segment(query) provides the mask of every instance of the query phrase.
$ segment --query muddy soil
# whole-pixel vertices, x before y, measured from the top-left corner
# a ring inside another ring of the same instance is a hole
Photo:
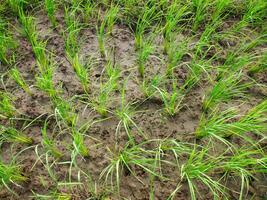
[[[65,132],[59,134],[55,119],[51,118],[49,122],[48,132],[55,140],[58,147],[64,156],[53,165],[51,174],[48,173],[48,165],[54,161],[50,158],[46,161],[42,142],[41,130],[42,122],[48,115],[53,114],[53,107],[47,95],[39,91],[36,87],[32,86],[33,95],[29,96],[12,81],[8,80],[5,88],[15,96],[15,105],[20,113],[17,117],[26,116],[31,119],[41,116],[35,123],[25,129],[23,133],[33,138],[34,142],[32,146],[5,143],[1,148],[2,159],[9,163],[15,154],[23,172],[27,177],[27,181],[19,186],[14,185],[10,188],[16,192],[18,196],[13,195],[3,187],[0,192],[0,199],[36,199],[33,194],[49,195],[54,191],[64,192],[72,194],[72,199],[86,199],[92,197],[99,199],[105,195],[109,199],[119,199],[118,195],[113,193],[103,194],[109,186],[104,185],[103,180],[99,180],[100,174],[108,164],[110,154],[107,149],[114,149],[116,129],[119,121],[111,115],[106,119],[91,126],[86,133],[85,141],[90,153],[88,158],[77,157],[77,164],[78,168],[73,170],[69,178],[69,165],[63,163],[70,160],[70,152],[72,141],[70,134]],[[137,71],[133,35],[127,27],[122,25],[116,25],[112,36],[107,43],[107,49],[114,49],[116,62],[122,71],[120,81],[121,85],[125,79],[130,77],[126,88],[127,102],[135,102],[136,113],[133,119],[136,124],[145,132],[149,139],[173,138],[185,142],[194,142],[205,145],[205,140],[197,141],[193,132],[197,126],[201,113],[201,105],[203,96],[210,87],[210,83],[203,81],[200,86],[193,89],[186,97],[184,101],[185,105],[175,117],[169,117],[162,113],[163,103],[157,98],[144,101],[145,98],[140,88],[141,79]],[[64,41],[60,30],[52,30],[48,19],[44,13],[40,12],[36,16],[41,39],[48,39],[48,49],[56,55],[55,59],[57,66],[54,75],[54,84],[59,88],[62,84],[64,98],[70,98],[74,95],[82,94],[83,90],[71,66],[66,59],[64,49]],[[83,41],[81,48],[81,56],[85,60],[91,56],[97,60],[97,64],[90,71],[90,78],[92,89],[90,95],[94,96],[98,91],[101,75],[106,61],[99,55],[96,33],[92,28],[82,30],[81,37]],[[147,200],[151,189],[149,185],[149,176],[141,169],[136,168],[136,177],[126,172],[122,174],[120,188],[120,195],[126,199]],[[22,35],[16,35],[20,42],[19,50],[21,56],[18,63],[18,68],[29,85],[33,85],[35,76],[38,72],[30,44]],[[179,180],[179,170],[170,168],[163,171],[168,177],[177,177],[176,181],[168,181],[156,180],[154,185],[155,199],[160,200],[166,199],[176,187]],[[252,180],[246,199],[253,199],[258,200],[266,198],[267,177],[258,177]],[[163,73],[165,56],[162,49],[158,48],[147,64],[147,74],[152,75]],[[85,105],[75,101],[81,123],[92,120],[101,119],[97,113]],[[254,89],[249,92],[252,100],[240,106],[240,110],[244,112],[265,98],[266,93]],[[234,177],[227,181],[227,186],[230,190],[230,199],[238,199],[238,194],[234,191],[240,191],[240,180]],[[79,169],[89,173],[91,178],[81,175],[81,181],[84,185],[67,186],[63,184],[57,186],[58,182],[64,182],[70,178],[74,182],[79,179]],[[174,199],[185,200],[190,199],[189,189],[185,181]],[[207,188],[200,183],[197,183],[200,191],[199,199],[213,199],[212,195]],[[119,97],[119,91],[116,91],[113,97],[113,101],[110,106],[111,110],[120,105]],[[122,147],[127,141],[127,134],[122,130],[119,136],[119,143]],[[180,82],[186,78],[186,71],[181,69],[175,72]],[[142,142],[142,138],[133,126],[132,129],[135,141]],[[263,74],[254,78],[263,84],[267,82],[267,75]],[[245,145],[241,140],[228,138],[238,146]],[[24,126],[24,121],[18,121],[16,127],[20,129]],[[63,24],[63,14],[59,14],[56,19]],[[97,192],[94,188],[93,182],[97,183]],[[226,148],[222,145],[214,144],[221,148]],[[4,124],[8,122],[0,121]]]

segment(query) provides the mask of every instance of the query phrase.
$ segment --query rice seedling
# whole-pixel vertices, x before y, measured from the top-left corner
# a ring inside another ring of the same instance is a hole
[[[227,102],[232,99],[235,98],[244,98],[246,89],[248,89],[251,85],[252,87],[252,83],[242,83],[241,76],[242,78],[242,72],[238,72],[240,73],[233,73],[224,79],[219,80],[213,87],[207,96],[204,97],[203,104],[203,108],[205,111],[210,110],[216,105],[221,102]]]
[[[218,0],[214,2],[216,3],[215,4],[214,11],[211,16],[211,19],[214,23],[216,20],[220,20],[224,17],[222,16],[226,10],[230,5],[231,4],[231,0]]]
[[[262,21],[265,20],[266,16],[266,11],[267,5],[266,1],[262,0],[256,0],[258,1],[251,0],[247,2],[245,12],[243,16],[241,21],[237,24],[236,28],[236,32],[237,31],[250,24],[255,26],[261,24]]]
[[[140,135],[144,137],[144,138],[148,138],[147,137],[140,129],[132,119],[134,115],[136,112],[133,106],[134,103],[126,102],[125,91],[125,85],[126,85],[125,83],[121,91],[121,102],[120,108],[117,108],[114,113],[116,117],[120,120],[117,126],[116,131],[116,136],[118,139],[118,132],[120,131],[120,127],[123,126],[126,132],[130,142],[134,144],[134,139],[131,133],[131,129],[130,127],[131,125],[135,127]]]
[[[181,61],[182,57],[186,54],[188,49],[187,45],[187,41],[186,39],[177,43],[179,42],[172,42],[167,46],[169,46],[167,52],[168,61],[167,62],[166,76],[171,78],[174,76],[173,73],[173,72],[179,61]]]
[[[49,66],[45,71],[41,71],[39,75],[36,78],[36,86],[41,90],[48,94],[51,98],[56,98],[58,92],[57,91],[53,83],[53,78],[54,68],[53,66]]]
[[[195,133],[197,137],[202,137],[215,134],[218,135],[218,131],[214,132],[215,128],[213,127],[218,127],[221,132],[223,131],[222,127],[226,124],[227,121],[232,119],[235,115],[233,114],[233,110],[226,110],[228,111],[221,112],[219,113],[214,111],[207,117],[206,118],[203,114],[200,119],[198,128],[197,128]],[[225,132],[227,131],[227,135],[228,133],[230,134],[227,129]]]
[[[138,18],[140,13],[142,12],[142,6],[140,10],[140,6],[139,8],[141,2],[137,2],[138,1],[132,0],[127,0],[129,1],[124,0],[120,0],[115,2],[123,9],[121,9],[121,13],[123,14],[120,19],[121,20],[125,22],[125,24],[133,25],[135,22],[136,21],[132,20],[134,18],[132,17]],[[142,3],[146,3],[144,2],[142,2]]]
[[[103,117],[107,117],[107,115],[110,111],[109,110],[109,106],[111,105],[112,101],[112,93],[117,89],[118,85],[118,79],[120,76],[119,70],[110,64],[110,60],[106,66],[107,74],[110,77],[105,82],[102,80],[101,79],[99,91],[93,98],[93,100],[90,99],[89,105],[97,112]]]
[[[44,3],[46,12],[47,12],[48,17],[54,28],[57,26],[57,21],[55,16],[56,8],[57,10],[56,2],[53,0],[45,0]]]
[[[72,127],[76,124],[77,118],[77,116],[74,110],[75,109],[71,103],[61,97],[57,96],[53,98],[52,99],[55,109],[55,114],[57,118],[57,116],[66,124],[67,128],[68,126]]]
[[[98,18],[98,23],[101,25],[96,26],[96,27],[98,42],[100,53],[102,57],[106,57],[105,42],[106,38],[108,34],[112,34],[113,27],[116,21],[118,12],[119,12],[119,8],[116,6],[111,6],[111,8],[107,11],[106,12],[104,16],[104,19],[101,19],[101,13],[99,9]]]
[[[88,150],[84,143],[84,134],[80,132],[80,129],[78,129],[77,124],[78,117],[76,113],[75,112],[73,105],[69,102],[58,96],[53,98],[52,99],[55,109],[55,114],[56,118],[60,117],[59,118],[66,126],[70,128],[71,132],[71,136],[73,137],[73,146],[76,153],[81,155],[81,156],[85,157],[89,155]],[[56,148],[54,142],[50,139],[48,138],[46,130],[46,122],[42,130],[42,134],[44,138],[44,144],[49,151],[56,157],[58,158],[62,156],[61,152]]]
[[[101,25],[96,26],[97,35],[99,50],[102,57],[106,57],[105,42],[105,30],[106,22],[105,20],[101,20],[101,15],[99,10],[98,17],[98,23]]]
[[[219,80],[224,77],[234,72],[237,73],[241,70],[245,68],[251,64],[252,59],[245,55],[238,57],[237,57],[235,53],[230,53],[227,57],[227,58],[223,66],[218,69],[218,74],[216,79]]]
[[[257,47],[259,45],[263,43],[265,43],[266,39],[264,36],[261,36],[247,42],[243,42],[231,51],[228,52],[224,65],[221,71],[219,71],[218,80],[222,77],[226,76],[227,73],[232,72],[237,72],[245,68],[248,68],[253,75],[253,70],[258,68],[264,70],[264,63],[265,53],[262,53],[260,57],[260,61],[256,61],[259,57],[259,56],[252,54],[250,51]]]
[[[221,170],[225,172],[225,178],[233,176],[239,176],[241,181],[240,190],[239,200],[245,198],[245,193],[246,195],[245,189],[248,191],[250,183],[250,178],[255,178],[254,174],[258,172],[262,172],[266,171],[267,163],[267,159],[261,154],[263,153],[258,150],[254,150],[249,148],[241,148],[231,156],[230,157],[226,157],[218,167]]]
[[[142,14],[139,17],[136,24],[134,36],[135,38],[135,46],[137,50],[143,47],[144,40],[144,36],[146,32],[150,29],[153,23],[154,22],[161,16],[161,12],[157,12],[156,6],[157,7],[154,3],[150,8],[147,4],[145,7]]]
[[[90,1],[86,1],[84,5],[84,9],[83,7],[84,11],[84,17],[83,15],[84,22],[88,22],[90,19],[94,17],[97,4],[96,4],[89,0]]]
[[[171,45],[174,38],[173,33],[177,34],[180,30],[177,31],[176,29],[183,29],[179,27],[176,26],[183,21],[185,16],[189,13],[188,10],[188,4],[182,5],[179,1],[175,0],[167,9],[165,19],[166,21],[162,31],[163,32],[164,44],[164,52],[167,53],[169,52],[170,45]]]
[[[4,92],[1,92],[0,90],[0,117],[4,119],[13,117],[16,111],[15,107],[14,106],[12,101],[12,97],[8,94]]]
[[[153,150],[148,150],[143,148],[141,144],[130,147],[129,144],[125,144],[127,145],[122,149],[117,152],[112,152],[109,148],[108,150],[111,155],[109,165],[101,172],[100,177],[101,178],[105,178],[105,180],[106,184],[110,179],[110,185],[112,186],[116,185],[117,190],[119,195],[120,193],[120,178],[123,171],[127,171],[131,174],[136,178],[138,179],[138,178],[133,170],[132,170],[134,166],[136,166],[142,169],[149,174],[153,175],[154,176],[160,177],[160,175],[156,172],[154,162],[155,164],[155,160],[154,156],[150,157],[150,155],[153,155]],[[115,178],[115,182],[114,184],[114,180]]]
[[[158,154],[157,158],[158,162],[156,166],[158,166],[160,174],[162,175],[163,174],[162,170],[164,169],[162,166],[163,162],[169,166],[175,166],[180,171],[182,164],[184,163],[183,158],[188,156],[192,153],[192,149],[196,148],[197,144],[183,142],[173,139],[166,138],[166,139],[161,140],[157,141],[157,146]],[[179,176],[178,181],[179,181],[176,186],[175,190],[173,190],[167,199],[170,200],[170,199],[174,199],[176,194],[179,190],[181,187],[181,181],[182,181]],[[170,178],[174,181],[174,177]],[[172,157],[170,160],[170,156]]]
[[[101,84],[100,87],[99,94],[95,97],[91,103],[89,103],[93,108],[96,112],[97,112],[103,117],[107,117],[109,110],[108,108],[111,102],[109,101],[111,100],[110,97],[111,93],[113,90],[109,84],[109,83],[105,84]]]
[[[8,51],[8,47],[6,46],[6,42],[10,41],[10,38],[6,37],[5,36],[1,34],[0,37],[0,59],[1,63],[6,64],[10,63],[9,62],[8,59],[9,61],[7,53]],[[2,31],[1,32],[2,34]]]
[[[84,136],[80,131],[75,128],[72,128],[72,132],[71,134],[73,138],[73,144],[75,151],[81,155],[81,156],[85,157],[89,156],[89,152],[86,146],[85,145],[84,140]]]
[[[12,68],[9,72],[11,78],[23,89],[26,93],[31,94],[30,88],[29,87],[24,79],[21,75],[19,71],[15,66],[14,68]]]
[[[195,59],[190,63],[190,67],[188,64],[189,72],[185,81],[184,85],[182,86],[182,90],[188,91],[194,87],[194,86],[198,84],[201,79],[202,74],[205,73],[206,77],[208,77],[208,79],[210,79],[208,71],[209,71],[210,66],[208,61],[203,60],[197,61]]]
[[[17,45],[16,41],[15,40],[9,32],[7,31],[8,25],[5,21],[0,18],[0,62],[5,65],[11,64],[14,59],[13,58],[14,54],[13,52],[15,49]]]
[[[108,111],[109,98],[108,96],[109,94],[104,91],[106,89],[102,89],[100,92],[100,93],[97,97],[91,104],[95,111],[99,113],[102,117],[107,117]]]
[[[109,60],[108,60],[105,66],[105,69],[104,69],[108,77],[108,81],[110,84],[110,90],[113,91],[118,89],[119,88],[118,81],[121,76],[121,71],[119,65]]]
[[[207,48],[208,49],[212,47],[209,43],[212,38],[213,34],[217,31],[215,30],[222,25],[222,20],[217,20],[213,21],[206,26],[204,31],[202,33],[198,41],[198,44],[196,46],[196,54],[199,55],[202,48],[206,46]],[[205,53],[204,54],[208,52],[207,50],[203,52]]]
[[[158,91],[164,104],[164,108],[167,114],[168,114],[171,116],[173,116],[178,113],[183,106],[182,102],[185,96],[185,95],[182,91],[182,90],[177,89],[177,86],[174,80],[173,82],[172,91],[170,92],[166,90],[164,90],[160,88],[156,88]]]
[[[0,62],[5,65],[9,65],[9,64],[13,63],[14,57],[14,53],[11,57],[8,55],[10,48],[11,50],[13,45],[11,42],[9,47],[5,44],[8,43],[12,41],[11,38],[5,38],[2,36],[0,36]]]
[[[0,14],[4,13],[7,9],[8,2],[4,2],[0,7]]]
[[[252,50],[257,47],[261,45],[261,44],[266,42],[267,40],[266,35],[264,32],[263,35],[256,36],[256,38],[249,38],[248,41],[244,42],[244,41],[241,43],[239,47],[236,47],[239,49],[235,49],[236,56],[237,54],[238,53],[242,55],[241,53],[250,53],[253,59],[253,57],[254,57],[251,51]]]
[[[105,15],[104,20],[106,24],[107,33],[110,34],[112,34],[112,31],[115,23],[117,19],[117,16],[119,12],[119,7],[115,5],[116,6],[112,5],[111,5],[109,9]]]
[[[22,133],[16,129],[12,127],[6,127],[2,125],[0,125],[0,139],[1,143],[6,142],[10,142],[10,143],[14,142],[28,144],[32,144],[33,140]]]
[[[79,8],[80,8],[81,4],[83,3],[82,0],[71,0],[70,2],[72,7]]]
[[[44,148],[45,146],[46,151],[52,152],[50,153],[57,158],[59,158],[63,156],[63,155],[60,151],[56,146],[54,141],[52,140],[54,139],[50,139],[50,138],[47,134],[47,126],[48,124],[46,120],[44,124],[44,125],[41,130],[42,136],[42,141]]]
[[[21,172],[20,167],[18,165],[10,163],[11,164],[6,164],[2,161],[0,161],[0,176],[1,180],[0,185],[4,185],[8,190],[12,192],[12,190],[7,185],[11,183],[16,184],[20,182],[26,181],[27,179]]]
[[[47,72],[52,64],[51,61],[52,61],[51,56],[46,50],[46,41],[39,41],[33,47],[32,46],[33,50],[39,70],[41,73],[45,73],[46,70]]]
[[[23,32],[31,44],[32,46],[36,46],[38,39],[36,28],[35,19],[31,16],[26,16],[23,10],[19,10],[19,18],[21,25],[22,23],[23,28]]]
[[[9,6],[13,12],[14,13],[18,15],[20,10],[22,10],[23,6],[28,2],[25,0],[7,0]]]
[[[196,32],[200,25],[205,19],[207,14],[204,12],[206,12],[209,5],[209,0],[193,0],[192,3],[193,4],[194,20],[192,27],[192,31],[195,32]]]
[[[249,69],[249,73],[252,74],[263,72],[265,72],[267,69],[267,62],[266,64],[267,56],[267,52],[265,52],[260,59],[259,63],[253,66]]]
[[[154,96],[155,93],[156,95],[157,89],[155,88],[160,88],[161,86],[162,81],[163,83],[163,77],[159,76],[160,75],[156,75],[152,77],[151,80],[144,79],[141,86],[141,89],[144,94],[146,98],[150,98]]]
[[[90,66],[84,66],[80,61],[80,59],[78,53],[75,54],[74,57],[71,57],[67,52],[67,56],[69,60],[70,61],[73,68],[82,85],[85,92],[87,92],[89,89],[89,76],[88,78],[89,72],[88,74],[89,69],[87,68]]]
[[[118,64],[115,63],[109,59],[106,64],[105,66],[105,70],[108,77],[111,81],[112,83],[113,81],[111,80],[114,80],[114,84],[116,84],[116,79],[117,81],[120,76],[120,74],[121,72],[119,67]],[[117,86],[114,86],[114,88],[117,88]]]
[[[65,8],[65,21],[67,29],[66,32],[67,32],[64,37],[65,39],[65,50],[69,57],[73,58],[79,51],[79,34],[81,30],[82,26],[80,23],[76,14],[78,7],[72,7],[71,9],[66,7]]]
[[[33,52],[35,56],[39,69],[43,74],[43,71],[49,70],[51,64],[46,51],[46,43],[48,42],[44,41],[38,40],[38,33],[36,29],[36,25],[35,20],[32,16],[26,16],[24,13],[24,11],[20,11],[19,14],[19,18],[21,23],[23,27],[24,33],[31,44]]]
[[[87,66],[80,61],[79,51],[80,47],[79,34],[82,28],[82,24],[78,21],[78,17],[76,16],[78,7],[77,6],[71,9],[65,8],[65,20],[67,27],[67,33],[65,37],[65,49],[68,61],[69,61],[82,85],[85,92],[87,93],[89,90],[89,82],[88,71],[91,64],[92,63],[88,62],[90,64]]]
[[[142,46],[139,48],[137,54],[138,54],[137,58],[138,57],[137,61],[138,63],[138,71],[141,77],[143,78],[145,75],[145,66],[148,59],[151,54],[154,50],[154,48],[152,44],[153,43],[152,39],[148,39],[145,41],[143,41]]]
[[[250,125],[244,128],[247,132],[252,131],[250,132],[256,133],[260,135],[265,132],[267,128],[266,123],[267,119],[266,115],[267,109],[267,100],[263,100],[263,101],[252,108],[239,120],[239,122],[245,124],[247,124]],[[264,134],[263,135],[264,137]]]
[[[71,136],[73,137],[73,146],[76,153],[81,155],[81,156],[85,157],[89,155],[88,150],[84,143],[84,135],[78,127],[77,124],[78,117],[76,113],[75,112],[73,105],[69,102],[60,97],[56,97],[52,99],[55,109],[55,114],[56,118],[60,117],[59,118],[66,126],[70,128],[71,132]],[[60,151],[55,147],[54,142],[50,139],[48,138],[46,130],[46,122],[42,130],[42,134],[44,138],[44,144],[49,151],[56,157],[61,157],[62,155]]]
[[[54,161],[55,159],[51,157],[49,152],[47,152],[40,154],[39,147],[39,145],[36,145],[34,149],[34,151],[36,155],[37,158],[31,169],[31,170],[34,169],[37,163],[40,162],[47,172],[50,179],[55,182],[57,181],[57,179],[56,175],[54,171],[55,164],[56,162]]]
[[[219,199],[225,197],[225,191],[224,186],[219,183],[219,181],[215,180],[209,175],[216,167],[220,158],[216,159],[211,157],[211,158],[207,157],[206,153],[208,149],[203,148],[203,149],[199,151],[194,148],[190,154],[188,159],[187,160],[181,167],[181,178],[182,180],[186,180],[188,185],[191,197],[192,200],[196,200],[197,198],[197,192],[199,192],[195,182],[198,181],[207,186],[212,193],[215,199]]]
[[[216,138],[228,137],[232,135],[238,136],[242,138],[247,139],[244,133],[251,132],[256,134],[261,135],[266,131],[266,115],[267,101],[263,101],[263,102],[257,105],[250,110],[243,116],[238,115],[235,109],[231,108],[227,110],[220,112],[216,109],[207,117],[203,115],[200,120],[199,125],[195,133],[197,137],[213,136]]]
[[[215,47],[212,43],[212,42],[216,35],[216,31],[223,23],[222,18],[221,18],[216,20],[216,19],[212,21],[206,25],[204,30],[201,34],[199,39],[195,46],[195,50],[193,58],[193,60],[199,59],[200,60],[206,59],[209,54]],[[210,59],[208,60],[213,60],[216,56],[216,52]],[[198,57],[200,58],[197,58]]]

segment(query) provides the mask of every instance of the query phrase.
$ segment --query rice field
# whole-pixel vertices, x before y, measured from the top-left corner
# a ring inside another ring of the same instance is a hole
[[[267,0],[65,0],[0,0],[0,199],[7,200],[190,200],[267,200]]]

